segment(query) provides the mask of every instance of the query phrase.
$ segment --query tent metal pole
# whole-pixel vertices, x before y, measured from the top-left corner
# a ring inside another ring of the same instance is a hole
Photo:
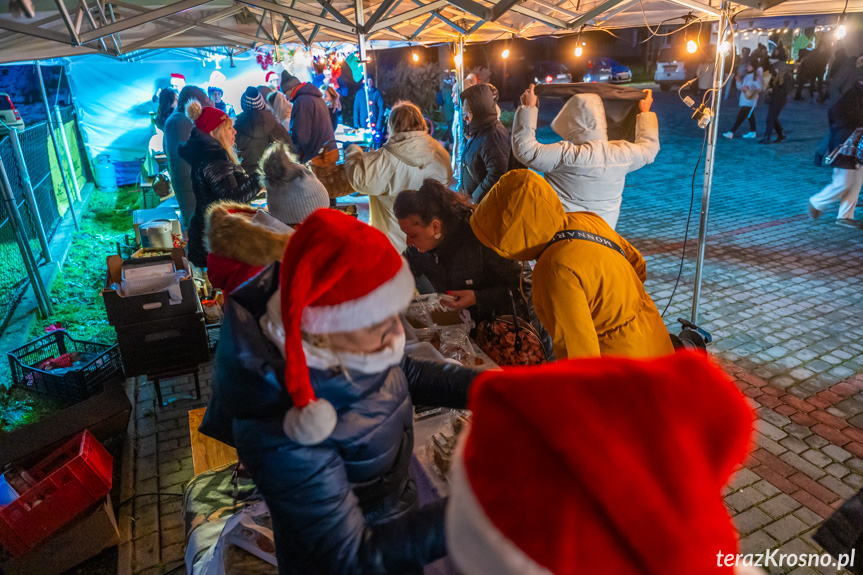
[[[80,191],[75,173],[71,152],[64,126],[61,109],[59,105],[55,105],[54,110],[61,137],[63,143],[63,147],[65,151],[69,169],[69,175],[72,182],[77,200],[80,201],[81,197]]]
[[[0,198],[5,207],[9,223],[12,227],[20,253],[42,317],[46,319],[53,314],[53,307],[41,277],[37,263],[31,249],[6,170],[5,166],[0,158]]]
[[[80,228],[74,206],[74,199],[63,165],[62,155],[57,140],[55,130],[55,123],[52,119],[51,109],[48,100],[43,76],[41,70],[41,63],[35,61],[37,75],[47,118],[49,130],[62,180],[68,201],[71,214],[76,231],[80,231]]]
[[[722,0],[718,28],[719,32],[717,40],[714,68],[713,89],[711,93],[712,101],[712,120],[708,128],[708,139],[704,173],[704,177],[696,265],[691,314],[691,322],[698,326],[698,315],[703,275],[703,266],[705,257],[710,198],[711,197],[715,159],[715,151],[719,132],[718,117],[722,99],[721,90],[723,81],[725,58],[720,48],[728,32],[732,34],[728,17],[730,9],[730,0]]]
[[[34,219],[37,225],[36,230],[44,258],[47,263],[52,263],[52,258],[49,243],[46,236],[42,220],[35,197],[32,182],[24,157],[18,133],[16,129],[10,129],[10,136],[20,176],[24,184],[24,193]]]
[[[364,9],[362,0],[355,0],[355,13],[357,29],[357,35],[363,79],[363,94],[367,111],[366,128],[372,128],[372,113],[371,104],[369,100],[367,65],[367,54],[365,24]],[[375,129],[382,130],[379,126]]]

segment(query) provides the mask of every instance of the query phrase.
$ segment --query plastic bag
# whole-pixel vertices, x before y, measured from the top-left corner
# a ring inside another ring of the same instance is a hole
[[[262,526],[255,522],[254,518],[263,515],[270,514],[264,500],[242,509],[227,519],[216,544],[209,548],[197,562],[190,566],[190,558],[186,556],[187,572],[191,575],[226,575],[225,568],[225,555],[229,545],[235,545],[276,567],[275,544],[272,530]]]

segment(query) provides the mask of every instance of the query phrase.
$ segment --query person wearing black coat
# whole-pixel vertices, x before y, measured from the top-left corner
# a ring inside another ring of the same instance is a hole
[[[335,134],[330,117],[329,109],[324,101],[320,90],[311,83],[303,83],[292,89],[290,98],[293,106],[290,121],[290,134],[300,163],[305,163],[320,155],[322,149],[337,149]]]
[[[200,432],[234,446],[267,503],[272,519],[280,575],[404,574],[422,572],[422,566],[446,554],[444,527],[445,500],[419,507],[417,489],[408,471],[413,449],[413,405],[465,408],[476,371],[459,366],[413,360],[403,355],[404,331],[397,314],[413,297],[413,281],[406,265],[382,233],[335,210],[319,209],[306,219],[289,241],[284,257],[232,292],[215,360],[213,394]],[[353,332],[331,333],[326,330],[346,330],[349,321]],[[346,351],[345,341],[354,341],[354,351]]]
[[[270,144],[277,142],[290,142],[290,135],[270,110],[257,88],[248,87],[241,100],[242,112],[237,118],[234,126],[237,132],[236,143],[242,159],[242,165],[248,174],[256,173],[259,161]]]
[[[189,100],[185,111],[194,124],[189,140],[178,147],[178,155],[191,166],[191,179],[195,200],[195,208],[189,224],[187,252],[190,262],[200,268],[206,268],[208,252],[204,240],[205,215],[209,206],[216,201],[231,200],[242,203],[248,203],[261,191],[256,174],[250,176],[240,165],[233,148],[235,133],[230,118],[223,112],[214,107],[202,107],[197,100]]]
[[[418,191],[406,190],[398,194],[394,204],[394,211],[400,227],[406,233],[407,247],[403,253],[417,282],[426,277],[436,293],[447,293],[456,299],[452,302],[442,301],[442,304],[457,309],[468,309],[476,322],[493,319],[495,315],[512,314],[512,301],[510,294],[518,301],[522,299],[519,291],[522,265],[518,262],[504,258],[482,244],[475,236],[469,223],[473,208],[462,196],[451,191],[437,181],[427,179]]]
[[[774,68],[767,91],[767,97],[768,110],[765,134],[759,143],[771,143],[774,128],[777,134],[776,144],[786,140],[786,135],[778,118],[787,103],[788,98],[794,87],[794,78],[791,71],[784,61],[779,61]]]
[[[509,134],[498,118],[498,110],[494,100],[494,92],[488,84],[477,84],[462,92],[463,111],[466,126],[465,130],[466,142],[462,158],[461,175],[461,191],[471,197],[474,203],[478,204],[500,178],[508,170],[511,153],[511,142]]]

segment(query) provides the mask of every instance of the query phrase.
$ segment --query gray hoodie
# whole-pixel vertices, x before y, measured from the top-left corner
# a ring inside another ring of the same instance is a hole
[[[640,113],[636,120],[636,135],[634,143],[623,140],[609,141],[604,107],[601,98],[595,94],[577,94],[569,99],[553,121],[550,127],[564,140],[553,144],[540,144],[536,139],[537,107],[520,107],[515,114],[512,135],[513,153],[518,160],[530,168],[543,173],[560,198],[566,212],[589,211],[601,216],[613,229],[616,225],[619,214],[626,174],[653,162],[659,150],[658,125],[656,113]]]

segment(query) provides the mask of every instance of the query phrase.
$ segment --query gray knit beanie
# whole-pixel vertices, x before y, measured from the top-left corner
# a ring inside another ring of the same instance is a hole
[[[287,146],[280,142],[271,145],[262,157],[259,170],[263,175],[267,193],[268,210],[271,215],[287,225],[299,224],[316,209],[329,207],[329,196],[327,190],[311,171],[299,164],[295,163],[289,155]]]
[[[243,111],[258,110],[266,110],[266,103],[257,88],[249,86],[245,91],[241,99],[241,108]]]

